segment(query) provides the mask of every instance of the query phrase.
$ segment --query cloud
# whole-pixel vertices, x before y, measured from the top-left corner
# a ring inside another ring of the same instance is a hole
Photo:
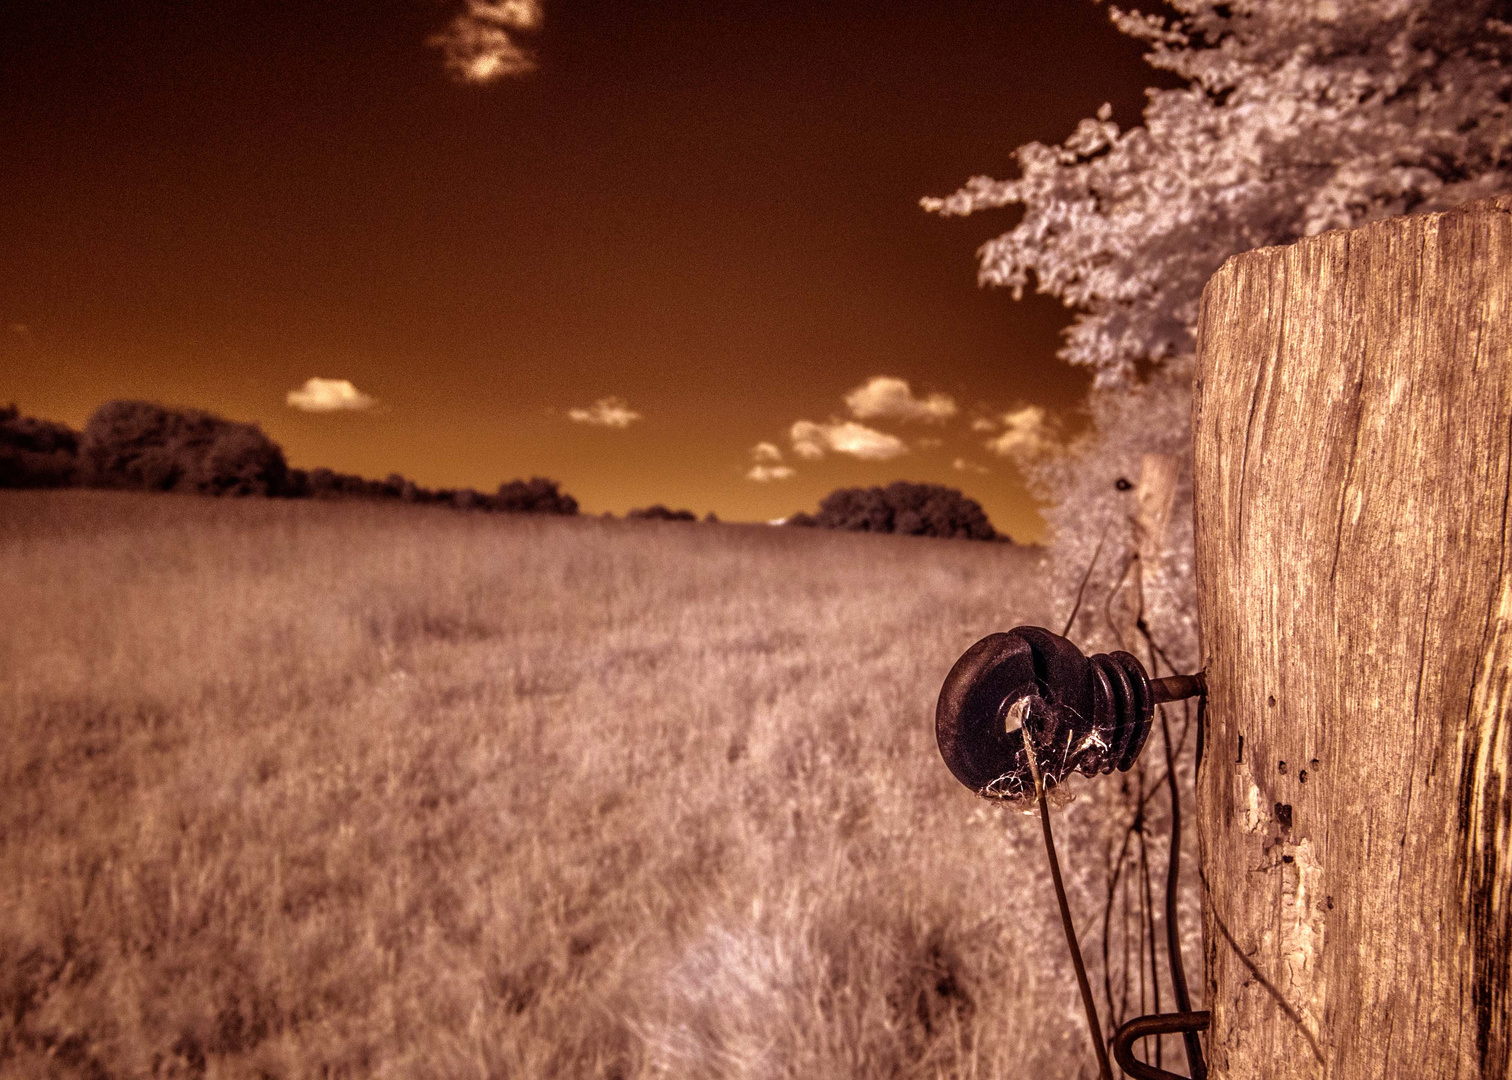
[[[954,416],[958,410],[955,402],[948,395],[936,393],[924,398],[914,396],[908,382],[900,378],[885,376],[875,376],[846,395],[844,400],[852,415],[858,419],[889,418],[916,421],[939,422]]]
[[[575,422],[619,429],[627,428],[631,423],[642,418],[641,414],[633,411],[623,399],[613,396],[600,399],[588,408],[573,408],[568,411],[569,418]]]
[[[1018,456],[1039,454],[1054,446],[1054,439],[1043,407],[1030,405],[1002,415],[1001,419],[1004,429],[1001,434],[983,443],[988,449],[1001,456]]]
[[[799,457],[811,460],[821,458],[825,455],[827,443],[824,429],[819,425],[807,420],[801,420],[794,423],[789,432],[794,451]]]
[[[969,461],[963,458],[956,458],[953,463],[953,468],[959,471],[981,474],[985,474],[991,472],[988,468]]]
[[[755,464],[746,475],[747,479],[762,483],[789,478],[795,474],[795,470],[788,466],[780,464],[783,455],[779,447],[772,443],[763,441],[757,444],[751,449],[750,454]]]
[[[827,451],[851,456],[866,460],[889,460],[908,453],[906,445],[898,438],[851,421],[832,421],[826,424],[818,424],[804,419],[794,423],[789,432],[794,451],[801,458],[814,459],[823,457]]]
[[[767,482],[786,479],[794,475],[795,470],[788,466],[782,465],[774,465],[756,464],[746,475],[747,479],[758,482]]]
[[[348,380],[311,377],[301,388],[289,391],[286,396],[286,404],[300,410],[308,412],[327,413],[343,411],[363,411],[373,408],[377,403],[376,399],[360,391]]]
[[[445,65],[459,81],[484,85],[502,77],[528,74],[537,67],[533,55],[519,45],[516,39],[520,31],[534,30],[540,25],[543,15],[539,0],[465,0],[465,10],[454,18],[446,30],[429,38],[428,44],[443,49]]]
[[[979,417],[973,420],[971,424],[971,431],[978,432],[995,431],[997,428],[997,422],[991,419]]]

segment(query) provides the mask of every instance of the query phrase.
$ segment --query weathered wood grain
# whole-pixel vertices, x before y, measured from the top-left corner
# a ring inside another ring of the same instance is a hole
[[[1198,784],[1213,1077],[1506,1078],[1512,1071],[1509,962],[1512,944],[1512,518],[1512,197],[1502,196],[1445,213],[1399,218],[1231,257],[1202,294],[1194,409],[1199,608],[1210,691],[1206,748]]]
[[[1135,575],[1138,595],[1137,609],[1141,616],[1146,609],[1147,597],[1154,585],[1163,552],[1178,484],[1181,462],[1177,455],[1148,453],[1142,455],[1140,479],[1135,491],[1137,508],[1134,533],[1139,572]]]
[[[1155,585],[1175,499],[1181,463],[1176,455],[1148,453],[1142,455],[1139,479],[1135,487],[1133,512],[1130,517],[1134,546],[1115,587],[1115,594],[1108,606],[1111,624],[1120,648],[1137,656],[1150,672],[1156,673],[1156,656],[1137,628],[1137,622],[1146,615],[1149,596]],[[1173,672],[1159,671],[1163,675]]]

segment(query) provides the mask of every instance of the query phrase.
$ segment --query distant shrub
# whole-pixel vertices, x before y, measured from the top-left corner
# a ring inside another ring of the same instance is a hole
[[[698,521],[697,515],[689,510],[672,510],[660,504],[656,504],[649,507],[630,510],[625,517],[632,519],[668,521]]]
[[[922,484],[899,481],[883,487],[837,489],[821,501],[818,514],[813,516],[800,512],[786,519],[786,525],[936,537],[982,540],[1009,540],[994,529],[979,503],[955,489],[935,484]]]
[[[13,403],[9,408],[0,408],[0,488],[32,488],[68,486],[76,482],[79,434],[65,425],[21,415]]]
[[[80,479],[91,486],[164,490],[181,490],[217,495],[274,495],[282,493],[288,471],[282,450],[255,425],[235,422],[198,410],[178,410],[140,401],[113,401],[102,406],[89,418],[79,443]]]
[[[416,502],[420,501],[421,488],[412,481],[397,473],[391,473],[382,483],[385,498],[397,498],[406,502]]]
[[[492,501],[492,509],[514,513],[530,513],[564,515],[568,516],[578,514],[578,503],[573,497],[560,491],[558,482],[540,477],[532,477],[529,481],[515,480],[500,485]]]
[[[194,491],[215,495],[277,495],[281,493],[287,472],[287,465],[281,448],[264,434],[255,424],[225,423],[216,433],[205,452],[191,466],[188,473]]]

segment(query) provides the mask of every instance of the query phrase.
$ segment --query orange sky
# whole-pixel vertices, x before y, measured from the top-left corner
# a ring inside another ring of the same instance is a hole
[[[1015,223],[1016,211],[944,221],[918,209],[919,196],[948,194],[973,174],[1012,175],[1011,150],[1028,140],[1059,141],[1105,100],[1131,125],[1157,78],[1090,0],[778,3],[704,1],[637,4],[544,0],[544,24],[527,38],[538,70],[480,86],[455,82],[427,41],[456,13],[448,0],[324,0],[317,4],[97,0],[88,4],[5,5],[0,27],[0,401],[77,426],[109,398],[144,398],[259,422],[297,465],[491,490],[503,479],[552,476],[591,513],[659,503],[753,521],[811,508],[832,488],[903,479],[946,483],[979,498],[1000,530],[1034,541],[1043,527],[1009,459],[994,455],[971,422],[1035,403],[1068,420],[1088,381],[1052,357],[1069,314],[1054,301],[977,289],[974,249]],[[942,422],[854,416],[844,397],[877,375],[907,379],[915,395],[948,394],[958,408]],[[906,454],[866,461],[832,447],[822,458],[801,457],[790,436],[795,421],[855,421],[902,441]],[[312,376],[347,380],[378,403],[365,411],[303,413],[285,400]],[[573,420],[612,396],[640,417],[619,428]],[[793,476],[752,481],[754,446],[773,444]]]

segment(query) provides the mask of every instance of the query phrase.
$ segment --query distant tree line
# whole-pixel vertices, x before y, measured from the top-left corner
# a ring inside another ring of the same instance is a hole
[[[447,504],[462,508],[520,513],[577,514],[578,503],[552,480],[539,477],[503,483],[492,496],[472,489],[426,489],[395,473],[384,480],[371,480],[322,468],[307,470],[288,467],[282,449],[254,424],[234,422],[199,410],[173,409],[142,401],[113,401],[99,407],[80,433],[58,423],[22,416],[15,405],[0,409],[0,487],[31,488],[79,486],[157,491],[179,491],[225,496],[394,499],[415,503]]]
[[[320,468],[289,468],[281,448],[254,424],[231,421],[203,411],[169,408],[141,401],[112,401],[95,410],[81,433],[55,422],[22,416],[15,405],[0,409],[0,488],[50,488],[76,486],[154,491],[178,491],[220,496],[393,500],[499,512],[565,515],[578,513],[577,500],[560,490],[556,481],[538,477],[502,483],[493,495],[470,489],[427,489],[396,473],[380,481]],[[839,489],[822,500],[817,514],[798,512],[785,520],[792,526],[982,540],[1009,540],[993,528],[980,504],[954,488],[898,481],[885,487]],[[698,521],[694,511],[657,505],[628,511],[629,520]],[[712,512],[703,521],[719,521]]]
[[[949,538],[1011,542],[1009,537],[996,531],[979,503],[955,489],[941,485],[898,481],[883,487],[837,489],[822,500],[817,514],[796,513],[785,520],[785,525]]]

